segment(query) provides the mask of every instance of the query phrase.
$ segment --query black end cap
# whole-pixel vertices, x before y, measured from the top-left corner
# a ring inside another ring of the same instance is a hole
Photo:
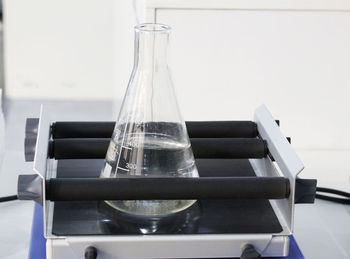
[[[97,259],[97,254],[98,256],[97,249],[95,248],[96,247],[90,246],[85,249],[85,254],[84,252],[85,259]]]
[[[249,244],[248,243],[245,247],[244,245],[243,251],[240,257],[240,259],[260,259],[261,257],[260,255],[256,250],[253,245]]]
[[[296,179],[295,192],[295,204],[310,204],[314,203],[316,194],[317,179],[304,179],[298,178]]]

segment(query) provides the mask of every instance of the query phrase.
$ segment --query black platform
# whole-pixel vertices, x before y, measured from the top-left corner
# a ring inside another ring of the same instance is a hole
[[[282,228],[268,200],[199,200],[187,210],[164,217],[149,217],[133,216],[119,212],[103,202],[55,202],[54,211],[52,233],[56,235],[131,235],[154,234],[212,234],[265,233],[280,233]],[[216,176],[256,176],[248,160],[244,159],[197,159],[196,164],[201,177]],[[98,177],[103,164],[103,160],[97,159],[86,159],[82,160],[58,160],[57,177]]]

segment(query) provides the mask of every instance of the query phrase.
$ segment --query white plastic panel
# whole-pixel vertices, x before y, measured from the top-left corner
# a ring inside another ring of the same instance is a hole
[[[320,10],[325,11],[350,11],[350,3],[346,0],[310,0],[306,1],[302,0],[286,0],[282,1],[278,0],[265,0],[263,1],[257,0],[190,0],[135,0],[142,3],[148,9],[176,9],[180,8],[185,9],[221,9],[244,10],[295,10],[293,11],[301,10],[316,11]]]
[[[171,71],[181,110],[185,120],[224,120],[249,118],[256,107],[262,103],[266,103],[276,117],[281,119],[281,126],[286,134],[293,137],[294,148],[323,149],[350,149],[350,139],[347,134],[350,130],[350,121],[344,118],[350,117],[350,106],[348,100],[350,94],[348,70],[350,66],[350,33],[347,33],[350,25],[350,12],[305,11],[293,1],[294,5],[288,1],[215,1],[175,1],[164,3],[157,1],[160,7],[156,11],[157,22],[169,24],[173,29],[171,37]],[[319,6],[326,1],[295,1],[305,7],[311,3]],[[264,9],[272,2],[279,7],[287,7],[282,11],[277,8],[270,10]],[[187,2],[196,3],[198,8],[177,8],[169,6],[189,6]],[[288,10],[288,2],[292,9],[296,4],[296,9]]]

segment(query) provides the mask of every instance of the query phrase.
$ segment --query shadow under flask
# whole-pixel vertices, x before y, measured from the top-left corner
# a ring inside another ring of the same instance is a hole
[[[108,149],[104,166],[99,177],[117,177],[199,177],[185,124],[181,117],[167,63],[167,51],[169,39],[170,27],[162,24],[142,24],[135,27],[135,52],[134,67],[110,143]],[[195,200],[117,200],[115,201],[105,201],[112,207],[126,213],[149,216],[159,216],[182,211],[196,202]]]

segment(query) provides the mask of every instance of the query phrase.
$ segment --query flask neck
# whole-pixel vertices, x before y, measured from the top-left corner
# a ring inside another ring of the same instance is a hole
[[[146,25],[146,27],[136,27],[135,32],[135,53],[134,68],[135,72],[140,71],[151,72],[158,71],[163,69],[167,69],[167,53],[169,37],[169,27],[155,27],[155,25]]]

